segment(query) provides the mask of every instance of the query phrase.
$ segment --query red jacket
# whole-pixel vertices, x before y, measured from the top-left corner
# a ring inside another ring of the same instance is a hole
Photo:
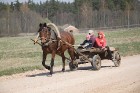
[[[104,33],[102,32],[97,33],[100,34],[101,34],[101,38],[97,37],[96,39],[96,43],[98,47],[104,48],[106,45],[106,40],[104,36]]]

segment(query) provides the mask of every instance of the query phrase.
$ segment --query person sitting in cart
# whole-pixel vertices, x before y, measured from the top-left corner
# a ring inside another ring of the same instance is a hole
[[[112,56],[110,48],[106,45],[106,39],[104,33],[100,31],[99,33],[98,31],[98,36],[95,41],[96,41],[96,47],[98,48],[102,48],[100,49],[106,50],[109,56],[109,60],[110,58],[112,61],[113,57],[114,56]]]
[[[106,41],[104,33],[100,31],[99,33],[98,31],[98,36],[95,40],[96,44],[96,47],[103,49],[106,47]]]
[[[95,40],[96,38],[94,34],[93,30],[89,30],[88,34],[90,35],[90,39],[92,42],[92,46],[93,48],[95,44]]]
[[[91,48],[92,46],[92,40],[90,40],[90,35],[88,35],[90,34],[86,35],[86,40],[83,40],[85,41],[81,44],[79,45],[82,45],[83,48]]]

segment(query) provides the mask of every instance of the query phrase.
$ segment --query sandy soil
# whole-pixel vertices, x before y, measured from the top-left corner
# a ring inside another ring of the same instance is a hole
[[[54,67],[54,72],[55,72],[52,77],[48,77],[48,71],[46,70],[37,70],[15,75],[10,76],[6,76],[0,77],[0,93],[140,93],[140,55],[134,55],[136,56],[131,56],[122,58],[122,62],[120,67],[113,67],[114,65],[111,61],[107,60],[102,61],[102,68],[98,71],[91,70],[91,66],[88,62],[88,64],[79,65],[79,69],[76,71],[69,71],[69,67],[67,65],[66,69],[67,69],[65,73],[61,72],[61,67]]]

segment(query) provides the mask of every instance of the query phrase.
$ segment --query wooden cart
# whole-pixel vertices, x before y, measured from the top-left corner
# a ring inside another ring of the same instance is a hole
[[[79,64],[90,63],[94,70],[99,70],[101,67],[101,60],[105,59],[112,60],[114,63],[115,67],[119,67],[121,62],[121,57],[118,51],[118,50],[113,47],[109,47],[104,49],[96,48],[93,47],[89,49],[86,49],[81,46],[76,49],[75,50],[76,54],[74,63],[72,65],[72,62],[69,62],[70,71],[71,70],[75,70],[77,69]],[[110,58],[110,56],[108,52],[108,48],[109,49],[112,56],[112,58]]]

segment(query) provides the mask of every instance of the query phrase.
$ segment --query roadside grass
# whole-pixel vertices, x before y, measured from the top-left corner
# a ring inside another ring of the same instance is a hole
[[[130,56],[140,54],[140,42],[134,42],[130,43],[118,44],[114,44],[111,46],[119,48],[119,52],[121,56]]]
[[[40,46],[38,45],[34,45],[30,38],[35,38],[31,36],[27,36],[25,37],[6,37],[0,38],[0,76],[7,75],[11,75],[17,73],[25,72],[30,70],[39,69],[44,69],[41,62],[42,60],[42,51]],[[108,46],[112,46],[116,48],[119,48],[119,52],[121,55],[122,56],[126,56],[140,54],[140,28],[136,28],[138,29],[127,29],[120,31],[106,31],[105,34],[107,41]],[[83,42],[84,39],[86,34],[79,34],[81,33],[74,35],[75,37],[76,45],[78,45]],[[56,57],[55,62],[55,66],[62,65],[61,57],[57,56]],[[47,57],[46,64],[49,65],[50,63],[51,56],[49,54]],[[66,52],[66,56],[69,57],[67,53]],[[97,35],[97,32],[95,32],[95,35]]]
[[[34,71],[32,70],[37,69],[41,70],[44,69],[40,66],[26,66],[24,67],[20,67],[7,69],[2,71],[0,71],[0,76],[6,75],[10,75],[18,73],[22,73],[28,71]]]

